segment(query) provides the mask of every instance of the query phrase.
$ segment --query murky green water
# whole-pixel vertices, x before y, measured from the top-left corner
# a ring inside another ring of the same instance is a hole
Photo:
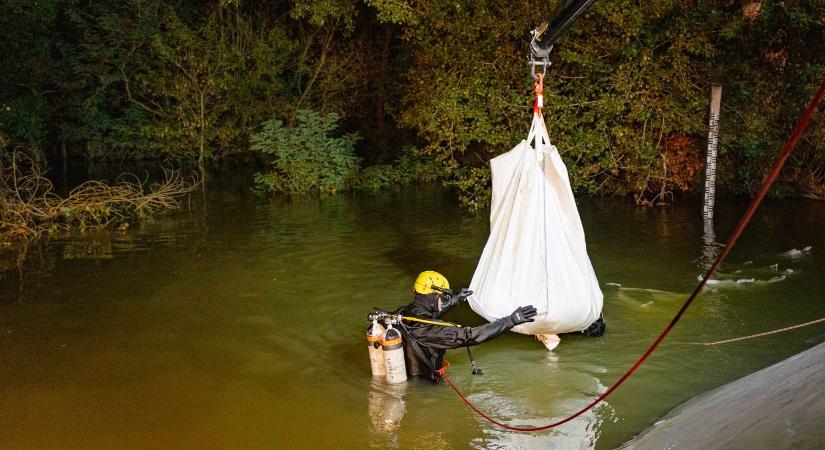
[[[240,190],[211,193],[206,204],[124,232],[91,233],[33,249],[23,268],[3,271],[0,287],[0,448],[614,448],[691,396],[771,364],[825,340],[825,327],[815,326],[774,336],[715,347],[685,345],[693,341],[712,341],[769,330],[822,317],[825,312],[825,204],[804,201],[772,202],[761,210],[724,269],[734,281],[724,282],[705,294],[651,359],[606,404],[555,430],[525,435],[496,429],[473,415],[447,386],[414,381],[393,389],[371,380],[364,338],[365,316],[372,306],[392,307],[409,302],[412,278],[422,269],[440,270],[456,285],[468,284],[487,236],[487,216],[462,214],[449,193],[434,188],[377,195],[340,195],[332,198],[259,201]],[[667,323],[696,282],[702,251],[702,228],[696,203],[653,211],[616,200],[584,198],[579,201],[590,254],[604,291],[608,333],[601,339],[567,335],[553,354],[530,337],[511,333],[477,348],[475,354],[486,375],[471,377],[466,352],[448,351],[452,377],[481,407],[509,423],[537,425],[559,419],[588,403],[626,370]],[[725,238],[745,203],[721,202],[715,230]],[[466,305],[446,318],[470,324],[481,323]],[[778,254],[812,245],[812,252],[794,258]],[[735,281],[754,278],[754,284]]]

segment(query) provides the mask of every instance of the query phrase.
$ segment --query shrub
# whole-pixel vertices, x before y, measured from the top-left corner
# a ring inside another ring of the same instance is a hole
[[[389,164],[377,164],[365,167],[356,173],[350,184],[353,189],[372,191],[379,191],[388,187],[406,185],[413,183],[425,183],[447,178],[449,174],[447,168],[436,159],[428,156],[414,146],[403,149],[399,156]]]
[[[289,193],[301,193],[315,190],[334,193],[348,188],[347,181],[353,177],[359,166],[360,160],[354,153],[354,145],[358,138],[356,134],[341,134],[338,130],[339,115],[332,113],[324,115],[311,110],[299,110],[296,115],[296,125],[292,127],[286,126],[283,121],[273,119],[262,123],[263,130],[251,136],[251,150],[260,154],[270,170],[255,175],[255,183],[259,188],[269,191],[277,191]]]
[[[366,167],[358,173],[356,178],[353,183],[358,189],[370,191],[379,191],[394,184],[396,171],[394,165],[384,164],[378,164]]]

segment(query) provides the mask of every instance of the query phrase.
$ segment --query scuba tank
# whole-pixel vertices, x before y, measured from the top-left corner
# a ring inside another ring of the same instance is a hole
[[[383,354],[385,362],[386,372],[386,379],[388,383],[393,384],[401,383],[406,381],[407,377],[402,339],[400,331],[394,328],[389,324],[382,341]]]
[[[366,336],[368,347],[372,373],[373,377],[382,377],[386,376],[386,369],[381,341],[385,331],[385,328],[376,321],[378,320],[373,320],[371,326],[367,329]]]

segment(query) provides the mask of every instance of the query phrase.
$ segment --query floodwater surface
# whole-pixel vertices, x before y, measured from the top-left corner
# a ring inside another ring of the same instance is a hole
[[[445,384],[415,381],[392,387],[371,379],[364,332],[371,307],[393,308],[411,301],[411,283],[420,270],[442,271],[456,288],[468,285],[488,234],[488,216],[462,212],[451,193],[434,187],[383,193],[259,200],[244,192],[213,189],[205,201],[124,231],[93,232],[58,238],[31,249],[22,265],[7,261],[0,279],[0,448],[616,448],[685,399],[781,360],[825,340],[822,324],[780,334],[716,346],[693,345],[762,332],[825,316],[825,204],[806,201],[772,201],[760,209],[714,285],[710,286],[653,356],[601,406],[556,429],[527,435],[500,429],[474,415]],[[552,353],[531,337],[510,333],[474,349],[474,355],[485,374],[473,377],[465,350],[448,351],[451,377],[479,407],[501,420],[523,426],[557,421],[587,404],[617,380],[631,366],[673,316],[696,283],[707,258],[719,249],[704,242],[698,204],[687,202],[661,209],[639,208],[621,199],[578,199],[591,259],[605,295],[604,312],[609,329],[601,339],[567,334]],[[722,201],[717,205],[716,234],[723,241],[746,205],[739,201]],[[444,318],[470,325],[484,323],[464,304]]]

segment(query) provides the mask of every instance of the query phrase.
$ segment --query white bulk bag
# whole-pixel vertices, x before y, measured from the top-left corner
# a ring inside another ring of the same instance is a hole
[[[490,321],[509,315],[519,306],[534,305],[538,311],[535,321],[517,326],[512,330],[523,334],[546,335],[584,330],[599,318],[603,304],[603,296],[587,253],[584,233],[565,166],[555,146],[551,145],[542,115],[536,111],[528,138],[506,153],[491,160],[492,178],[491,231],[470,285],[474,295],[469,299],[472,310]]]

